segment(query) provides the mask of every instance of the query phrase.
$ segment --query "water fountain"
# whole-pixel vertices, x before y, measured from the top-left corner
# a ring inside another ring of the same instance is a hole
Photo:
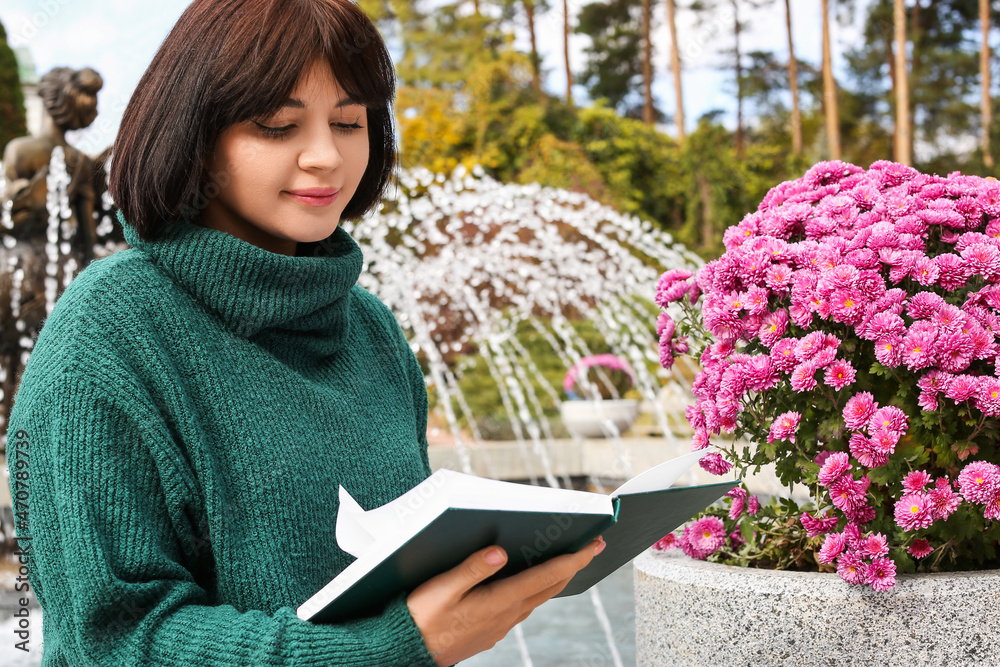
[[[594,353],[573,323],[589,319],[612,353],[626,360],[635,371],[635,384],[666,443],[675,445],[672,422],[684,421],[665,409],[660,399],[664,390],[682,398],[675,413],[681,413],[690,388],[681,371],[660,368],[655,335],[656,308],[651,304],[657,278],[667,268],[696,268],[702,261],[647,222],[621,214],[578,193],[532,185],[501,184],[486,176],[478,166],[469,171],[460,166],[450,176],[419,169],[401,172],[397,191],[390,192],[380,211],[367,219],[342,223],[364,249],[365,265],[359,282],[391,308],[427,371],[426,382],[449,429],[462,471],[473,472],[471,452],[485,441],[461,387],[463,371],[458,359],[478,354],[496,385],[513,432],[515,445],[530,471],[540,467],[543,480],[531,474],[530,483],[568,488],[573,480],[554,474],[550,454],[556,439],[549,415],[556,414],[563,397],[516,334],[518,327],[528,327],[545,340],[566,370]],[[45,300],[47,314],[58,295],[55,274],[63,275],[62,289],[80,269],[64,259],[67,230],[58,230],[66,209],[66,171],[60,151],[52,152]],[[21,365],[31,353],[30,330],[19,317],[19,285],[25,272],[18,266],[17,242],[5,233],[3,274],[12,275],[10,323],[23,332]],[[617,455],[610,469],[589,472],[592,488],[604,493],[608,480],[622,480],[636,473],[614,422],[605,419],[605,434]],[[601,652],[613,665],[623,664],[601,596],[596,587],[587,593],[607,645]],[[596,394],[594,383],[612,384],[599,366],[592,381],[582,372],[576,386],[585,394]],[[520,625],[514,632],[523,663],[533,664]],[[98,239],[108,239],[114,221],[105,214],[98,222]],[[121,247],[107,240],[94,256],[107,256]],[[106,211],[113,205],[104,193]],[[9,229],[9,212],[3,224]]]

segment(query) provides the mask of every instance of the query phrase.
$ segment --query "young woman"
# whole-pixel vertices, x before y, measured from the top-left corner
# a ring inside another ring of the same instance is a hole
[[[182,15],[137,86],[122,122],[112,158],[111,189],[130,248],[92,264],[72,282],[45,323],[16,391],[7,448],[15,491],[25,490],[27,520],[19,523],[18,537],[29,544],[29,579],[44,610],[44,665],[450,665],[490,647],[591,561],[601,540],[516,575],[477,586],[504,565],[505,553],[492,546],[390,603],[379,614],[332,626],[298,620],[294,609],[349,564],[351,557],[337,547],[334,531],[339,484],[368,509],[390,501],[430,474],[425,435],[427,402],[422,373],[391,311],[355,283],[362,268],[362,251],[337,223],[375,209],[394,170],[393,66],[376,28],[350,0],[196,0]]]

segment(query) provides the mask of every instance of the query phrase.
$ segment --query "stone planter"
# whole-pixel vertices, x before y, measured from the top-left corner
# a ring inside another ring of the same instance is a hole
[[[638,417],[638,401],[631,399],[619,399],[617,400],[574,400],[561,402],[560,409],[562,421],[567,430],[573,435],[585,438],[602,438],[613,437],[614,433],[608,426],[609,421],[617,430],[619,435],[628,429]]]
[[[1000,657],[1000,570],[975,572],[899,575],[896,586],[886,594],[848,585],[835,574],[788,572],[724,566],[691,559],[678,551],[659,552],[649,549],[634,561],[637,666],[803,665],[964,665],[995,664]]]

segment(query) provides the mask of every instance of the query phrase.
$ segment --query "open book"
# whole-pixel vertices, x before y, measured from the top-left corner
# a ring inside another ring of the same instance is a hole
[[[739,482],[731,481],[699,486],[669,488],[710,449],[704,449],[661,463],[626,482],[609,495],[502,481],[440,469],[395,500],[365,512],[341,485],[336,530],[338,546],[358,558],[296,610],[298,618],[315,622],[334,622],[375,613],[394,597],[461,563],[475,551],[497,543],[507,551],[508,563],[487,581],[512,575],[555,556],[576,551],[601,534],[608,546],[572,579],[557,598],[584,592],[719,498]]]

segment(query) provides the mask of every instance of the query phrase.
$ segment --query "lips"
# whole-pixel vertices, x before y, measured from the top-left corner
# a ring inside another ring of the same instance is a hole
[[[294,199],[304,204],[311,206],[325,206],[334,202],[337,198],[339,190],[331,188],[311,188],[291,191],[287,192]]]

